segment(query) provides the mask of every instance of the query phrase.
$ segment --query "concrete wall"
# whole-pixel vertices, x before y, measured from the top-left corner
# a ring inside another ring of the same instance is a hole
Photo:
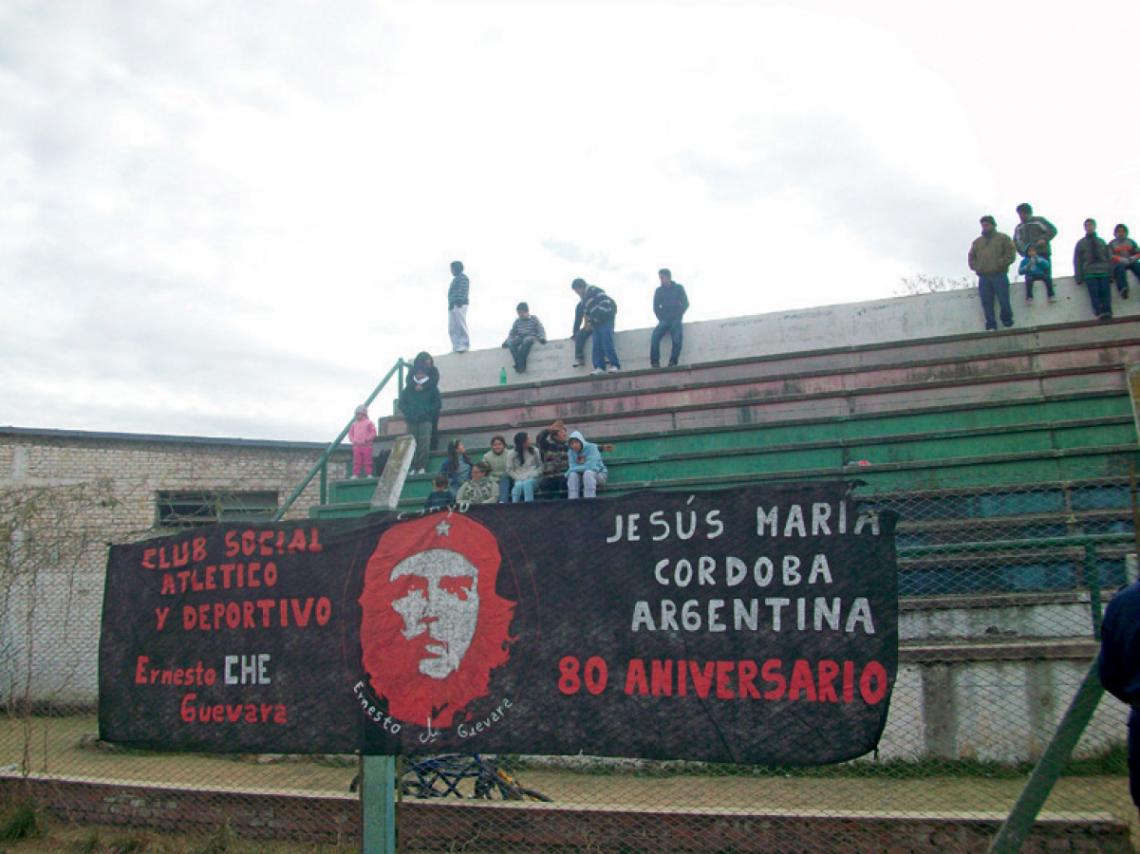
[[[26,430],[0,429],[0,524],[0,706],[14,696],[57,705],[94,705],[97,694],[97,657],[107,543],[135,540],[155,529],[157,492],[172,490],[213,490],[276,491],[283,501],[321,455],[322,446],[293,443]],[[290,511],[290,518],[304,517],[319,498],[319,484],[315,479]]]
[[[967,289],[734,318],[686,323],[681,364],[686,364],[890,342],[931,339],[982,331],[984,324],[976,289]],[[573,344],[564,338],[533,347],[525,375],[515,374],[508,350],[497,347],[435,357],[441,376],[442,392],[498,385],[501,368],[506,367],[509,383],[558,379],[587,375],[592,366],[573,368]],[[1087,321],[1092,315],[1087,293],[1070,278],[1056,279],[1058,302],[1050,305],[1041,297],[1029,306],[1024,301],[1024,285],[1016,282],[1012,287],[1015,329]],[[620,307],[616,345],[624,370],[647,369],[651,328],[622,330]],[[1122,300],[1114,295],[1114,311],[1117,316],[1140,315],[1140,299]],[[544,317],[544,323],[551,334],[571,324]]]

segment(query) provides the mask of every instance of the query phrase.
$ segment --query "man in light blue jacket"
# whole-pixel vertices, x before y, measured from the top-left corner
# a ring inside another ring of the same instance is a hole
[[[605,484],[608,473],[598,446],[585,440],[581,432],[573,431],[569,438],[569,447],[567,477],[568,499],[578,499],[581,487],[584,498],[595,498],[597,487]]]

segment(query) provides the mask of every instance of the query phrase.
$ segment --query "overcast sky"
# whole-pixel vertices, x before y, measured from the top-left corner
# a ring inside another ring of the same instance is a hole
[[[553,335],[568,335],[575,299],[568,282],[581,275],[619,300],[619,329],[651,325],[656,269],[668,265],[689,291],[690,321],[887,297],[912,273],[961,277],[980,214],[991,212],[1010,234],[1017,202],[1028,201],[1059,227],[1057,273],[1068,276],[1070,251],[1086,216],[1140,227],[1140,106],[1137,102],[1136,3],[837,2],[391,2],[0,0],[0,425],[323,441],[332,438],[397,356],[446,351],[447,262],[462,258],[471,277],[473,347],[498,347],[524,298]]]

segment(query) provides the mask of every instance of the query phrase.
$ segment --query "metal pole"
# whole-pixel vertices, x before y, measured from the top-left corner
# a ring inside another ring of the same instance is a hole
[[[992,854],[1013,854],[1019,851],[1032,825],[1049,795],[1065,764],[1090,720],[1104,691],[1099,679],[1095,660],[1085,676],[1050,743],[1035,767],[1021,794],[988,850]]]
[[[362,831],[362,854],[397,854],[395,805],[397,792],[396,785],[396,756],[369,756],[365,755],[362,762],[361,809]],[[395,510],[415,446],[415,439],[409,435],[398,439],[387,466],[399,474],[381,477],[372,500],[372,508]]]
[[[395,767],[396,761],[394,756],[364,756],[362,766],[361,804],[362,828],[362,854],[396,854],[396,830],[395,807],[396,798],[395,779]]]

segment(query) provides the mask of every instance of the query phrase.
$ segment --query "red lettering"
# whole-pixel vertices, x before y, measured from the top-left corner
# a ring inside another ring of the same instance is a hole
[[[759,672],[756,663],[750,659],[740,660],[737,668],[738,682],[737,693],[740,698],[759,699],[761,696],[755,685],[754,681]]]
[[[653,659],[651,663],[651,670],[650,683],[653,696],[671,696],[673,685],[673,661]]]
[[[627,670],[624,692],[628,695],[636,694],[645,695],[649,693],[649,685],[647,679],[645,666],[643,660],[639,658],[635,658],[630,660]]]
[[[788,694],[788,700],[794,700],[799,699],[801,690],[805,692],[807,701],[815,702],[817,698],[812,672],[809,663],[803,659],[797,659],[794,664]]]
[[[136,662],[136,668],[134,680],[136,684],[146,684],[146,666],[149,661],[149,657],[144,655],[138,655]]]
[[[702,667],[695,662],[690,660],[688,663],[696,692],[699,698],[706,698],[712,688],[715,666],[713,662],[708,662]]]
[[[736,663],[729,661],[718,661],[716,665],[716,697],[719,699],[731,699],[737,696],[733,693],[730,678]]]
[[[761,678],[766,683],[770,683],[773,687],[764,691],[763,698],[767,700],[779,700],[785,695],[787,685],[786,680],[781,671],[782,663],[781,659],[767,659],[761,667]]]
[[[240,546],[238,540],[238,532],[231,530],[226,532],[224,538],[225,548],[224,555],[229,558],[236,557],[240,551]]]
[[[277,533],[272,530],[261,531],[258,537],[259,549],[260,556],[271,556],[275,553],[272,544]]]
[[[157,549],[153,548],[146,548],[143,553],[143,557],[141,563],[141,567],[148,569],[156,569],[157,567],[155,561]]]
[[[854,703],[854,663],[849,660],[844,662],[843,671],[843,703]]]
[[[876,705],[884,698],[888,685],[887,675],[884,667],[877,661],[871,661],[865,667],[860,677],[859,683],[860,693],[865,703],[869,705]]]
[[[826,702],[837,703],[839,699],[833,684],[834,680],[839,676],[840,669],[838,663],[832,660],[822,659],[818,664],[818,702]]]
[[[193,558],[194,562],[202,562],[207,558],[206,545],[206,541],[205,537],[195,537],[192,542],[193,544]]]

